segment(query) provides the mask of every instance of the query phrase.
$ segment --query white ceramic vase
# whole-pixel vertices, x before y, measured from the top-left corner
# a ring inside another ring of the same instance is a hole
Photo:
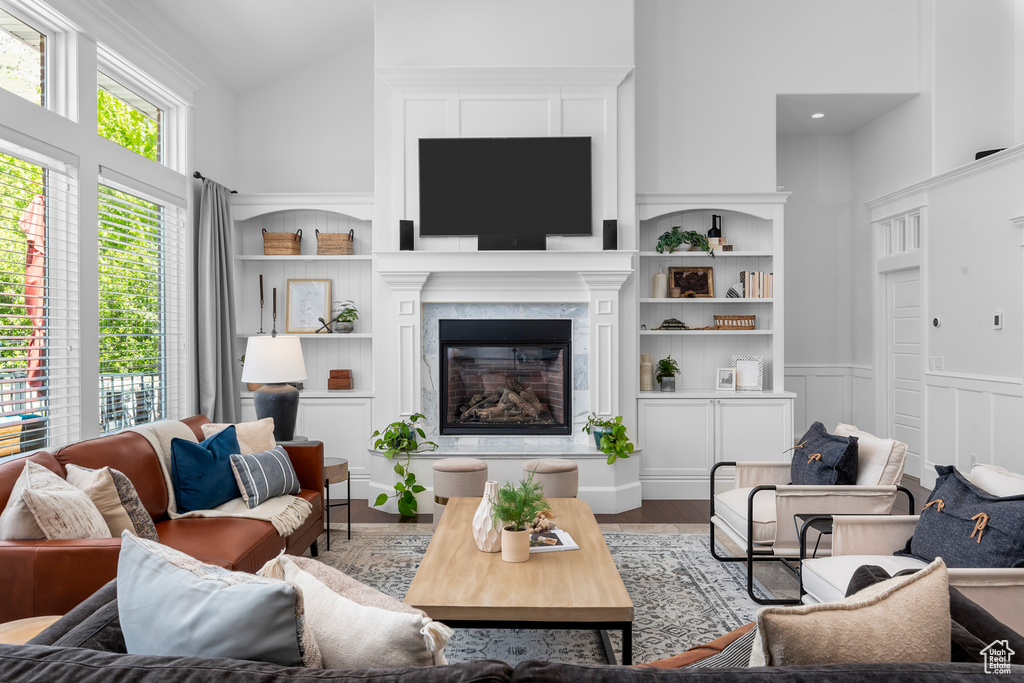
[[[661,269],[656,273],[654,274],[652,284],[652,298],[668,298],[669,292],[668,274]]]
[[[501,534],[501,554],[502,560],[509,562],[526,562],[529,558],[529,534],[525,529],[521,531],[513,531],[503,528]]]
[[[498,489],[498,481],[486,481],[482,499],[473,517],[472,526],[473,535],[478,549],[484,552],[499,552],[502,547],[502,538],[499,529],[495,527],[492,516],[493,505]]]

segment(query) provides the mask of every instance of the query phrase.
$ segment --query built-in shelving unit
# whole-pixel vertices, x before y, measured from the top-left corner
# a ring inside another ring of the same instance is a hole
[[[360,313],[353,333],[309,333],[290,335],[300,337],[307,376],[300,396],[297,432],[324,443],[326,456],[348,458],[354,496],[363,495],[368,472],[366,445],[372,431],[372,409],[375,396],[373,367],[374,329],[371,228],[374,198],[372,194],[232,194],[234,287],[236,304],[237,356],[243,354],[248,337],[256,335],[261,328],[268,335],[272,328],[272,289],[277,288],[277,333],[286,335],[287,283],[289,279],[330,279],[332,301],[352,300]],[[302,232],[301,254],[280,256],[263,254],[262,229],[272,232]],[[354,233],[354,255],[317,255],[316,231],[331,233]],[[327,390],[327,381],[331,369],[352,369],[354,384],[353,390]],[[243,419],[255,419],[252,391],[241,390]],[[262,273],[264,282],[264,308],[261,322],[258,281]],[[344,484],[337,484],[331,495],[344,496]]]
[[[751,195],[638,195],[639,241],[637,328],[639,353],[650,354],[655,363],[671,354],[681,369],[674,392],[636,390],[639,444],[643,448],[640,475],[645,498],[706,497],[709,468],[716,462],[731,460],[777,460],[792,442],[793,394],[784,391],[783,340],[783,210],[786,194]],[[652,298],[653,276],[660,270],[675,267],[712,267],[714,298]],[[659,236],[674,226],[706,234],[715,214],[722,216],[723,234],[734,251],[716,250],[714,259],[702,250],[659,254],[655,249]],[[717,389],[717,369],[731,367],[733,356],[761,356],[764,368],[761,391],[721,391]],[[724,295],[741,280],[742,271],[774,273],[774,296],[770,298],[731,298]],[[697,329],[715,326],[714,315],[756,315],[756,327],[751,330]],[[692,330],[656,330],[668,318],[680,319]]]

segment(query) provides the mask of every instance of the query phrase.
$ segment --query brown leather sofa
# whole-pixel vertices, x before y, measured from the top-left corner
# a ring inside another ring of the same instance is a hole
[[[132,482],[155,523],[160,542],[207,563],[242,571],[254,572],[279,553],[301,554],[308,546],[316,554],[316,541],[323,528],[323,444],[318,442],[286,447],[302,487],[299,495],[311,503],[313,511],[297,531],[283,539],[269,522],[238,518],[194,518],[170,520],[167,514],[168,493],[157,455],[145,437],[133,432],[123,432],[62,447],[53,454],[44,451],[0,463],[0,511],[6,506],[14,484],[28,459],[37,462],[65,478],[67,463],[96,469],[107,465],[124,473]],[[64,614],[116,576],[121,538],[108,539],[0,541],[0,622],[42,615]],[[199,415],[182,421],[202,440],[202,425],[210,421]]]

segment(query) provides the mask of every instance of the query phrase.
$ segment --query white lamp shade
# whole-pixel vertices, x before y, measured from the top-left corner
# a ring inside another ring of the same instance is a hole
[[[299,337],[290,336],[256,336],[248,338],[242,377],[242,382],[261,383],[277,383],[298,382],[306,379],[306,371]]]

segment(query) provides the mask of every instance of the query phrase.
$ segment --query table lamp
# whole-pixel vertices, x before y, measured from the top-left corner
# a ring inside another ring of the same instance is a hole
[[[300,340],[293,336],[256,336],[248,338],[242,377],[243,382],[264,383],[253,395],[256,419],[274,418],[274,437],[277,442],[293,440],[299,401],[299,391],[288,382],[300,382],[306,379],[306,374]]]

